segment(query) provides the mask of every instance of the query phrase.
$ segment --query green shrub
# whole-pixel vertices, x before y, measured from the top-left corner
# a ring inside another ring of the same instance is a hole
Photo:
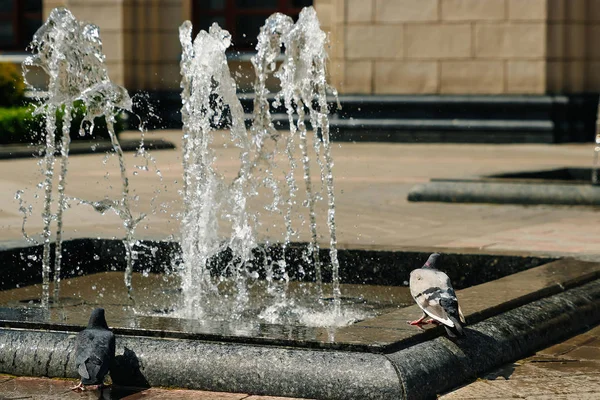
[[[5,107],[18,106],[23,104],[25,90],[25,86],[21,72],[21,71],[15,64],[9,63],[0,63],[0,107]]]
[[[0,144],[21,143],[42,143],[45,136],[45,123],[43,115],[39,115],[33,116],[34,106],[28,106],[25,107],[0,108]],[[79,134],[79,128],[85,112],[85,107],[80,103],[76,103],[72,115],[70,134],[72,140],[109,139],[109,136],[104,117],[99,117],[94,120],[94,130],[92,134],[87,131],[84,137]],[[64,112],[62,109],[57,111],[57,121],[56,140],[59,141],[62,134],[62,121]],[[117,134],[123,130],[125,126],[125,117],[120,113],[116,119],[115,130]]]
[[[32,116],[32,107],[15,107],[13,108],[0,108],[0,144],[17,143],[29,143],[37,141],[41,130],[40,119]]]

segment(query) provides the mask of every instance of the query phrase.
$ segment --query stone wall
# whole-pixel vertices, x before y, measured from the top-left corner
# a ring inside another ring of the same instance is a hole
[[[44,19],[56,6],[67,6],[78,20],[89,21],[99,26],[110,77],[113,82],[123,85],[129,90],[169,90],[178,89],[180,80],[179,63],[181,50],[177,29],[190,12],[185,0],[45,0],[44,5]]]
[[[329,72],[332,84],[342,93],[375,94],[531,94],[600,92],[600,46],[594,38],[600,37],[600,0],[313,0],[324,31],[330,32],[331,44]],[[179,66],[180,48],[177,29],[184,19],[191,19],[191,0],[44,0],[44,17],[56,6],[67,5],[77,18],[97,24],[100,28],[111,79],[129,89],[175,90],[179,88]],[[232,61],[233,67],[248,74],[248,78],[239,83],[241,88],[248,88],[253,80],[248,57]]]
[[[596,0],[314,0],[324,27],[330,28],[331,38],[330,76],[332,81],[342,93],[385,94],[534,94],[600,91],[600,48],[593,39],[600,36],[600,1]]]
[[[103,50],[106,56],[106,61],[110,77],[113,82],[124,85],[125,63],[124,45],[123,36],[124,15],[123,8],[124,0],[44,0],[43,3],[44,12],[43,19],[46,20],[51,10],[56,7],[65,6],[72,12],[77,19],[91,22],[99,26],[103,45]]]

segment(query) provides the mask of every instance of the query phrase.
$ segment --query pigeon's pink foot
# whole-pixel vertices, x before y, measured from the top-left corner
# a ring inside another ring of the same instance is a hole
[[[439,321],[437,321],[433,319],[429,319],[429,320],[423,322],[423,324],[431,324],[438,325],[440,324]]]
[[[425,315],[420,318],[420,319],[412,321],[407,321],[407,322],[409,325],[418,326],[423,324],[427,322],[423,322],[426,317]]]
[[[86,390],[82,382],[80,380],[79,384],[71,388],[72,391],[78,392],[82,392]]]

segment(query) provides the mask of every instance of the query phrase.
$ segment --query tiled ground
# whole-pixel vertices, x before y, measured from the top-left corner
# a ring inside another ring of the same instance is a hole
[[[600,399],[600,325],[586,332],[563,342],[540,351],[532,356],[500,368],[473,383],[467,385],[441,397],[442,400],[495,399],[525,399],[529,400],[580,399]]]
[[[290,398],[265,396],[256,396],[238,393],[227,393],[187,390],[151,388],[147,389],[135,388],[126,388],[108,387],[101,391],[95,389],[82,392],[74,392],[69,389],[77,383],[73,380],[63,380],[42,378],[16,377],[5,375],[0,375],[0,400],[30,399],[35,400],[51,400],[68,399],[79,400],[91,399],[98,400],[102,399],[111,400],[135,400],[148,399],[159,400],[163,399],[168,400],[271,400],[294,400]]]
[[[413,185],[434,178],[453,178],[502,172],[575,166],[591,166],[593,149],[589,144],[557,145],[406,144],[378,143],[334,143],[333,149],[335,182],[337,237],[340,246],[366,246],[395,247],[420,246],[484,248],[494,250],[526,250],[600,258],[600,237],[597,233],[600,220],[600,207],[532,206],[477,204],[409,203],[406,196]],[[141,237],[163,238],[178,235],[180,224],[176,214],[181,210],[182,167],[180,149],[151,152],[162,175],[162,182],[155,173],[150,161],[150,172],[137,168],[145,162],[130,152],[126,156],[132,195],[139,195],[139,200],[134,202],[134,212],[148,214],[135,233]],[[42,192],[35,186],[42,179],[36,159],[0,160],[0,204],[0,241],[20,239],[22,219],[15,193],[24,189],[23,198],[34,207],[26,226],[29,235],[39,235],[42,225],[40,216]],[[66,195],[89,200],[99,200],[106,196],[117,197],[120,193],[118,164],[114,158],[101,155],[78,155],[70,158]],[[92,211],[90,207],[73,201],[64,216],[65,237],[123,237],[122,221],[112,213],[100,214]],[[213,147],[217,156],[216,167],[228,180],[237,174],[238,154],[231,146],[225,147],[218,140]],[[270,216],[259,208],[253,208],[260,211],[265,218],[260,235],[277,239],[283,226],[280,215]],[[325,209],[317,206],[317,220],[323,244],[328,245]],[[165,138],[179,146],[181,131],[155,131],[147,137]],[[296,240],[307,240],[310,234],[305,224]],[[313,178],[319,182],[317,164],[312,167]],[[298,206],[294,213],[306,212],[305,207]],[[298,168],[298,183],[302,185],[301,168]],[[264,195],[256,199],[264,201]]]

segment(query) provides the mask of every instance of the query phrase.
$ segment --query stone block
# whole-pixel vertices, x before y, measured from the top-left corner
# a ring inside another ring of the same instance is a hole
[[[113,63],[107,63],[107,68],[109,77],[113,83],[126,87],[125,84],[124,73],[125,65],[121,62],[117,62]]]
[[[92,6],[83,3],[81,4],[72,4],[69,8],[75,17],[81,21],[91,22],[100,28],[101,37],[104,39],[104,33],[109,30],[114,31],[123,29],[123,9],[122,4],[105,4],[107,5],[96,4]]]
[[[565,19],[572,22],[585,22],[587,15],[587,0],[567,0],[565,3]],[[598,0],[592,0],[593,2]]]
[[[476,57],[495,58],[543,58],[546,54],[546,27],[544,23],[501,23],[499,24],[487,23],[476,24],[475,31],[475,53]]]
[[[498,94],[504,92],[504,61],[490,61],[466,60],[464,61],[442,61],[441,64],[440,92],[446,94]]]
[[[332,23],[346,23],[346,14],[347,4],[346,0],[332,0],[333,10],[332,19]]]
[[[586,72],[585,70],[586,78],[585,87],[587,91],[594,92],[600,92],[600,61],[589,61],[585,64],[586,68]]]
[[[564,47],[566,59],[584,59],[586,56],[586,47],[588,41],[588,37],[586,34],[586,26],[582,24],[567,24],[565,27],[565,47]],[[594,43],[591,47],[597,47]]]
[[[324,29],[332,26],[333,22],[332,19],[333,7],[332,3],[320,1],[314,4],[314,7],[317,13],[318,18],[322,29],[326,31],[330,29]]]
[[[179,90],[180,83],[181,79],[180,71],[180,67],[178,62],[171,62],[152,66],[152,71],[156,73],[154,76],[156,87],[157,89],[172,90]],[[148,87],[144,89],[155,89]]]
[[[342,86],[344,93],[350,93],[355,94],[359,93],[364,94],[372,94],[372,88],[373,74],[372,67],[373,61],[347,61],[345,64],[344,82]]]
[[[374,90],[375,94],[418,94],[437,93],[438,89],[438,63],[434,61],[376,61],[375,68]]]
[[[403,31],[402,26],[386,25],[350,25],[346,27],[346,55],[348,59],[398,59],[403,57]]]
[[[347,5],[347,23],[364,22],[370,22],[373,20],[374,0],[348,0]]]
[[[561,61],[548,61],[546,64],[546,89],[548,93],[562,93],[563,91],[565,79],[564,78],[564,63]]]
[[[594,40],[590,40],[588,43],[587,50],[586,50],[588,58],[594,60],[600,60],[600,48]],[[600,34],[600,24],[587,25],[587,38],[598,38]]]
[[[564,21],[566,17],[566,3],[565,5],[566,0],[547,0],[548,2],[547,8],[548,18],[549,21]]]
[[[329,53],[330,57],[340,59],[345,57],[345,48],[346,48],[344,39],[345,35],[346,26],[342,24],[334,24],[331,28],[329,39],[330,49]]]
[[[590,22],[600,22],[600,2],[596,1],[590,1],[588,4],[587,17],[587,21]]]
[[[582,61],[568,61],[564,63],[565,67],[565,88],[564,88],[567,93],[571,93],[582,92],[586,89],[585,85],[586,81],[586,62]]]
[[[183,15],[183,8],[179,5],[170,5],[168,6],[162,6],[156,10],[158,17],[155,24],[152,28],[157,29],[163,31],[171,31],[176,36],[178,36],[178,32],[179,26],[184,22]]]
[[[565,24],[559,23],[549,23],[547,29],[547,59],[562,59],[565,55]]]
[[[507,93],[534,94],[541,94],[545,93],[546,85],[546,65],[545,61],[507,61]]]
[[[102,49],[106,57],[106,60],[111,62],[115,61],[124,60],[124,33],[121,31],[101,31],[101,37],[103,45]]]
[[[328,66],[328,80],[332,86],[336,88],[340,93],[344,93],[343,89],[343,85],[345,62],[341,59],[329,59]]]
[[[179,62],[181,55],[181,48],[178,36],[172,34],[167,32],[157,32],[152,38],[152,47],[156,50],[153,51],[151,60],[157,62]]]
[[[441,19],[445,21],[470,21],[493,20],[501,20],[505,19],[506,4],[504,0],[487,0],[483,1],[479,0],[445,0],[441,2]]]
[[[508,16],[510,20],[521,20],[546,21],[548,13],[547,8],[547,0],[508,0]]]
[[[471,57],[471,28],[470,24],[408,24],[405,28],[405,45],[407,58],[436,59],[467,58]]]
[[[439,20],[439,4],[438,0],[375,0],[375,21],[387,23],[408,22],[435,21]]]

